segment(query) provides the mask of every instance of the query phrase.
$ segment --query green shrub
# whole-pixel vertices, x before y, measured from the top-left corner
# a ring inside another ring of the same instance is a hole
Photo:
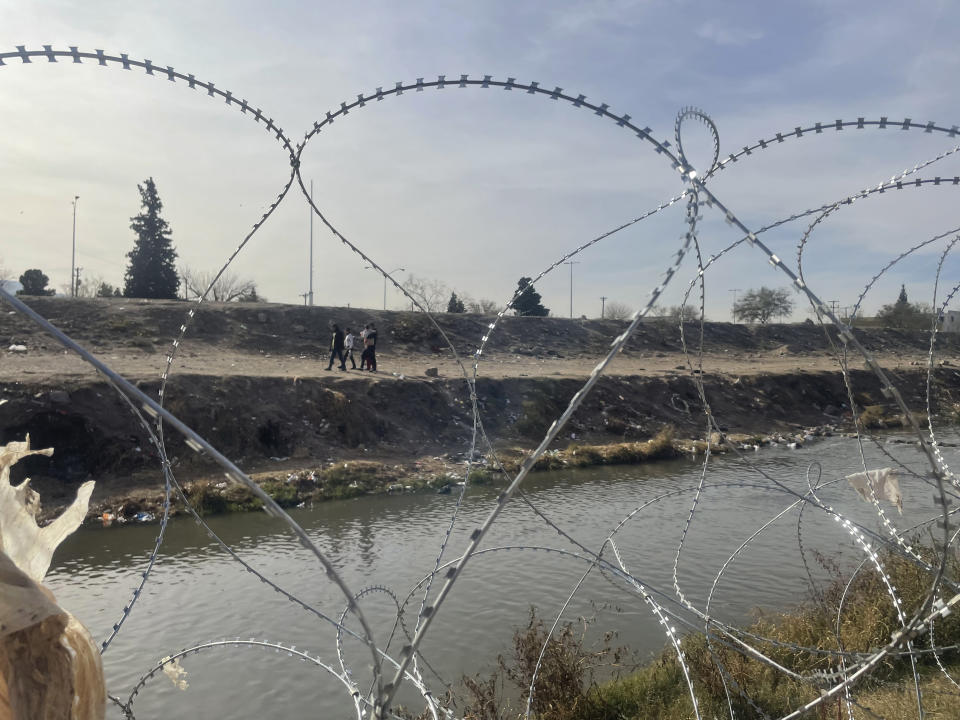
[[[301,500],[299,496],[298,490],[295,484],[278,480],[270,480],[260,483],[260,487],[281,507],[289,507],[296,506]]]
[[[487,485],[492,483],[497,476],[497,473],[485,468],[472,468],[467,478],[468,483],[472,485]]]
[[[200,516],[219,514],[228,511],[227,501],[213,483],[207,482],[196,482],[185,487],[185,494],[190,504]]]

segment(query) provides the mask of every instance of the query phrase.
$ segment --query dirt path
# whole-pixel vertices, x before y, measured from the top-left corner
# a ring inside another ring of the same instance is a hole
[[[172,374],[186,373],[199,375],[304,378],[334,377],[340,381],[371,375],[360,371],[325,371],[326,358],[304,355],[245,353],[221,347],[188,343],[173,365]],[[714,352],[703,355],[702,368],[705,375],[733,376],[766,373],[776,374],[839,370],[836,357],[824,350],[806,355],[774,350],[766,352]],[[535,357],[495,353],[483,358],[479,366],[478,376],[494,378],[523,377],[586,378],[602,357]],[[34,383],[55,383],[66,378],[75,378],[92,374],[92,368],[74,355],[65,352],[31,351],[23,354],[4,352],[0,374],[0,382],[27,381]],[[689,373],[688,361],[682,352],[628,353],[617,356],[607,370],[608,374],[650,377]],[[384,378],[423,377],[427,368],[436,367],[442,378],[462,377],[462,371],[450,355],[428,354],[414,356],[385,352],[378,356],[378,375]],[[137,350],[114,349],[94,354],[112,369],[129,378],[140,380],[158,378],[165,368],[165,356],[160,353],[147,353]],[[877,354],[882,366],[895,370],[926,366],[926,352],[919,350]],[[937,353],[936,363],[960,367],[960,352]],[[472,357],[460,358],[469,373],[473,370]],[[864,367],[862,360],[851,359],[851,368]],[[689,361],[700,367],[694,355]]]

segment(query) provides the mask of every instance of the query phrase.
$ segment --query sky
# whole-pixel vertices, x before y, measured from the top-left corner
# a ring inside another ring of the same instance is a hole
[[[295,143],[340,103],[402,80],[494,76],[585,95],[673,144],[677,112],[692,105],[708,113],[718,130],[721,158],[765,137],[774,143],[727,166],[708,186],[751,230],[843,198],[957,147],[960,137],[898,129],[904,118],[960,125],[955,89],[960,60],[955,41],[960,5],[950,2],[710,2],[670,0],[423,2],[120,2],[104,0],[0,0],[0,53],[50,46],[127,55],[210,82],[261,109]],[[521,277],[535,277],[567,252],[657,207],[686,188],[667,160],[632,132],[585,109],[521,91],[450,86],[371,102],[323,128],[302,151],[301,172],[320,211],[344,237],[403,284],[412,274],[471,298],[507,302]],[[15,277],[30,267],[43,269],[54,288],[68,288],[76,202],[76,262],[83,278],[121,285],[133,240],[129,219],[141,209],[137,185],[154,178],[181,265],[200,273],[219,270],[284,188],[292,173],[289,153],[252,115],[161,73],[96,64],[7,58],[0,67],[0,266]],[[960,227],[959,186],[947,184],[877,194],[842,208],[814,229],[805,243],[801,266],[809,287],[823,299],[850,307],[886,264],[911,246]],[[553,315],[565,316],[572,315],[600,316],[602,301],[640,308],[661,279],[685,233],[683,202],[599,241],[535,285]],[[297,184],[236,257],[230,271],[254,282],[269,301],[302,304],[310,285],[310,210]],[[378,308],[384,301],[383,277],[314,218],[313,303]],[[725,255],[705,273],[706,318],[728,321],[733,298],[751,289],[789,285],[758,250],[744,245]],[[932,302],[938,263],[952,234],[901,261],[872,285],[862,304],[867,315],[895,299],[902,283],[913,301]],[[703,207],[698,240],[705,260],[741,237],[714,209]],[[794,270],[808,218],[786,224],[760,236]],[[775,142],[798,126],[889,116],[891,128],[823,132]],[[703,124],[687,122],[682,137],[689,162],[702,173],[709,167],[713,147]],[[661,300],[676,305],[694,281],[690,302],[700,304],[696,259],[690,255]],[[917,173],[922,178],[959,176],[958,152]],[[954,287],[960,267],[951,253],[942,266],[938,302]],[[388,287],[387,307],[410,307],[399,292]],[[798,296],[794,320],[809,317],[808,305]]]

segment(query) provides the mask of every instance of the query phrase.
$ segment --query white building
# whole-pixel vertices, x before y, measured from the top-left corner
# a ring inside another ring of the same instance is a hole
[[[941,332],[960,333],[960,311],[948,311],[943,315],[941,317]]]

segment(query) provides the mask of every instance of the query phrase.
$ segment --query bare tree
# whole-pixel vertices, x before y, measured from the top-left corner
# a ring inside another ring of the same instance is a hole
[[[619,320],[628,320],[633,314],[634,310],[624,303],[613,301],[605,303],[604,317],[608,319]]]
[[[242,279],[227,270],[214,282],[217,273],[206,271],[196,271],[188,266],[182,266],[179,272],[184,289],[186,299],[198,298],[207,292],[207,299],[216,302],[222,302],[241,301],[252,296],[257,298],[255,282],[249,279]]]
[[[81,275],[79,278],[74,296],[80,298],[109,297],[115,296],[114,290],[114,286],[106,282],[102,276],[96,275],[85,277]],[[69,282],[60,286],[61,291],[68,297],[71,295],[71,288]]]
[[[487,315],[488,314],[496,314],[502,309],[501,305],[494,301],[486,298],[482,298],[478,300],[468,299],[465,300],[469,312]]]
[[[418,277],[411,273],[403,288],[411,295],[429,312],[443,312],[446,308],[446,304],[449,294],[449,290],[442,282]],[[415,305],[410,308],[415,310]]]
[[[683,322],[690,322],[700,320],[700,313],[698,309],[691,305],[676,305],[671,306],[667,309],[666,316],[675,321],[679,322],[682,316]]]
[[[466,293],[458,293],[458,297],[462,300],[466,308],[466,312],[486,315],[491,314],[496,314],[501,310],[502,306],[493,300],[483,298],[476,300]]]

